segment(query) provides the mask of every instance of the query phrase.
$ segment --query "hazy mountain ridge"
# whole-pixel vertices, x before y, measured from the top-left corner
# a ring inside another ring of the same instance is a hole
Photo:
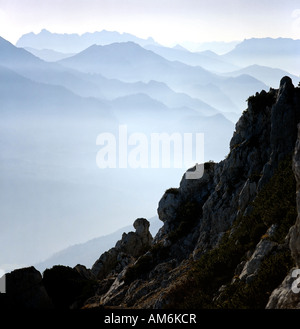
[[[170,82],[176,79],[178,83],[185,80],[186,78],[195,80],[197,76],[201,80],[215,81],[219,77],[200,67],[191,67],[185,64],[178,62],[169,61],[153,52],[154,51],[147,50],[132,42],[115,43],[105,46],[99,46],[95,45],[72,57],[60,61],[61,64],[70,68],[75,68],[87,73],[99,73],[109,78],[118,78],[125,81],[130,82],[142,81],[147,82],[150,80],[165,81]]]
[[[0,99],[2,110],[2,115],[5,111],[8,115],[7,107],[9,104],[10,110],[25,110],[30,111],[29,113],[37,115],[37,116],[45,114],[45,110],[51,115],[60,114],[63,116],[69,115],[76,116],[77,110],[82,111],[82,108],[86,108],[86,111],[92,110],[88,115],[97,116],[102,115],[103,117],[112,118],[112,113],[110,113],[106,104],[97,99],[87,98],[80,97],[66,88],[61,86],[36,82],[20,75],[14,71],[0,65],[0,81],[1,87],[0,92],[1,96]],[[11,94],[17,95],[19,97],[11,97]],[[95,114],[91,114],[93,110]],[[85,113],[81,112],[81,116]]]
[[[76,53],[82,51],[90,46],[94,44],[104,45],[116,42],[124,42],[131,41],[143,45],[153,44],[157,44],[152,38],[144,39],[139,38],[131,34],[127,33],[121,33],[110,31],[105,31],[90,33],[84,33],[83,35],[73,34],[64,34],[52,33],[44,29],[40,33],[36,34],[32,33],[25,34],[17,41],[16,45],[19,47],[31,47],[39,50],[46,49],[52,49],[52,50],[64,53]]]
[[[189,126],[181,124],[182,118],[195,115],[201,126],[212,134],[221,124],[224,134],[223,142],[214,147],[209,146],[208,157],[214,158],[219,149],[226,147],[226,136],[230,136],[234,125],[223,117],[219,117],[218,122],[205,117],[219,112],[197,99],[193,99],[187,95],[174,93],[166,84],[156,82],[127,84],[118,80],[109,80],[99,75],[94,76],[67,69],[56,63],[47,63],[1,38],[0,52],[1,60],[1,174],[2,187],[1,194],[2,205],[0,214],[6,221],[9,217],[11,225],[7,225],[6,232],[2,231],[2,243],[6,245],[10,241],[14,244],[2,258],[1,262],[6,269],[28,261],[29,257],[34,257],[36,263],[51,253],[51,245],[55,244],[55,249],[62,249],[75,231],[77,226],[81,226],[79,240],[89,240],[91,235],[89,227],[96,227],[101,217],[110,218],[111,223],[119,221],[115,226],[123,226],[121,213],[128,211],[142,212],[142,201],[136,206],[129,207],[129,201],[138,198],[147,200],[148,207],[155,211],[157,195],[161,193],[163,182],[172,179],[180,170],[172,170],[167,173],[154,170],[146,174],[128,169],[126,178],[121,170],[102,171],[97,168],[95,159],[100,147],[96,145],[96,138],[99,133],[104,132],[118,133],[118,126],[120,122],[128,125],[128,133],[139,131],[148,135],[154,130],[149,124],[150,120],[156,123],[155,131],[176,131],[180,133],[190,131]],[[122,121],[116,116],[115,99],[119,97],[131,98],[131,104],[137,101],[141,92],[149,95],[142,98],[154,107],[155,117],[151,108],[140,102],[131,117],[125,113]],[[111,199],[114,193],[124,196],[124,201],[120,201],[118,207],[108,214]],[[141,178],[153,187],[142,194],[137,193]],[[36,239],[27,240],[31,231],[36,231]],[[133,189],[131,193],[125,192],[129,180]],[[107,92],[117,84],[114,94]],[[140,112],[140,122],[135,116]],[[15,232],[14,227],[20,227],[20,231]],[[162,107],[166,115],[160,115]],[[85,222],[79,220],[84,214]],[[59,217],[59,227],[55,224]],[[145,114],[149,119],[145,123]],[[23,248],[15,249],[19,244]],[[153,174],[160,179],[153,179]],[[193,132],[199,131],[197,126]],[[178,126],[171,126],[175,122]]]
[[[207,70],[215,72],[220,72],[218,73],[233,71],[239,68],[233,64],[227,62],[222,59],[216,54],[212,54],[207,52],[199,53],[194,53],[183,49],[173,48],[151,45],[143,47],[156,53],[169,60],[174,61],[179,61],[188,65],[195,66],[200,66]]]
[[[288,73],[289,72],[276,68],[271,68],[266,66],[256,65],[251,65],[236,71],[226,73],[227,76],[239,76],[245,74],[249,75],[263,82],[267,85],[271,87],[277,86],[276,85],[277,81],[283,76],[288,75],[290,76],[294,84],[297,84],[300,78],[296,76]]]
[[[29,47],[23,47],[23,48],[37,57],[48,62],[55,62],[74,55],[74,53],[63,53],[59,52],[49,49],[41,49],[43,50],[36,49]]]
[[[89,89],[89,97],[92,92],[94,95],[98,92],[98,87],[69,70],[55,63],[49,63],[44,61],[22,48],[18,48],[2,38],[0,40],[1,53],[0,56],[1,66],[4,66],[31,80],[51,85],[59,85],[67,88],[74,92],[84,96],[85,91]]]
[[[105,75],[106,72],[110,78],[114,77],[115,78],[120,79],[128,78],[129,75],[130,77],[130,72],[128,73],[124,71],[122,65],[120,65],[120,72],[119,72],[115,75],[110,75],[114,73],[110,70],[109,69],[107,73],[107,68],[100,67],[94,64],[91,64],[91,60],[86,59],[87,64],[84,64],[84,60],[83,63],[84,65],[93,65],[88,69],[94,73],[99,71],[100,70],[101,70],[101,74]],[[190,57],[191,56],[199,56],[199,54],[190,52],[163,47],[156,45],[152,46],[148,46],[154,51],[155,54],[155,49],[157,50],[158,54],[163,55],[165,55],[164,59],[171,59],[165,54],[172,53],[176,53],[183,54],[188,53]],[[270,87],[274,87],[274,84],[276,79],[275,78],[279,79],[279,72],[276,72],[275,68],[274,71],[272,73],[270,68],[270,73],[274,74],[274,77],[271,81],[269,77],[264,79],[265,80],[259,79],[265,76],[261,74],[254,74],[252,70],[248,71],[241,70],[240,74],[249,74],[253,77],[265,83],[266,86]],[[137,47],[134,48],[132,42],[127,42],[128,46],[130,45],[129,49],[126,50],[126,49],[124,45],[123,50],[125,50],[125,56],[127,59],[126,63],[135,58],[130,58],[130,55],[133,54],[132,56],[134,57],[135,52],[139,52],[138,56],[136,53],[136,57],[143,58],[145,54],[141,55],[141,48],[139,51]],[[198,75],[201,76],[205,77],[205,83],[202,79],[202,86],[203,88],[207,87],[205,85],[213,84],[217,87],[220,88],[222,83],[222,78],[215,80],[217,79],[213,79],[203,72],[199,72]],[[230,56],[227,54],[223,56],[215,55],[214,53],[214,56],[208,54],[204,55],[200,54],[201,56],[198,62],[197,63],[201,66],[200,64],[204,64],[202,66],[203,68],[207,68],[205,65],[205,58],[209,58],[214,60],[212,61],[214,61],[218,60],[221,64],[224,59],[227,61],[226,56]],[[89,52],[87,48],[82,52],[88,56],[87,51],[88,51],[90,57],[96,56],[95,51],[96,53],[96,48],[98,52],[102,49],[102,54],[105,48],[107,52],[108,52],[106,56],[108,56],[110,61],[111,59],[111,53],[109,53],[109,49],[111,48],[111,44],[114,40],[112,38],[111,43],[107,43],[108,48],[104,47],[102,48],[98,48],[95,46],[91,46]],[[244,48],[249,48],[248,42],[252,43],[251,44],[251,45],[256,43],[257,41],[259,44],[263,43],[263,40],[257,39],[253,39],[249,40],[246,40],[235,47],[239,46],[243,49]],[[191,88],[192,86],[188,87],[180,91],[186,93],[193,97],[201,99],[201,98],[202,96],[201,92],[195,94],[193,91],[194,88]],[[186,69],[182,71],[182,66],[180,69],[180,66],[176,66],[176,70],[184,77],[186,74],[190,85],[191,84],[193,83],[190,81],[192,77],[188,75],[187,68],[186,66]],[[169,75],[172,70],[172,68],[170,72],[170,62],[167,66],[165,61],[163,65],[162,62],[158,64],[164,66],[162,67],[166,70],[165,75]],[[173,90],[179,91],[180,89],[181,86],[177,84],[172,85],[172,81],[165,81]],[[221,103],[216,102],[214,103],[209,103],[211,106],[216,108],[220,111],[224,110],[221,107]],[[147,64],[150,59],[150,61],[156,61],[156,63],[157,63],[158,58],[155,60],[153,56],[152,57],[147,54],[145,60]],[[152,76],[150,79],[155,80],[162,82],[164,80],[159,78],[161,75]],[[116,67],[121,63],[119,59],[115,59],[113,66]],[[281,39],[271,39],[272,43],[277,44],[275,43],[280,43]],[[254,93],[254,90],[259,90],[261,86],[258,85],[254,86],[253,91]],[[222,72],[228,71],[226,72],[233,71],[225,68],[222,68]],[[235,77],[239,74],[238,70],[236,74],[234,71],[231,76]],[[240,109],[242,105],[243,106],[242,102],[238,102],[238,108]],[[141,75],[135,78],[135,82],[136,81],[140,80]],[[99,87],[97,92],[96,89],[94,85],[95,92],[93,93],[95,94],[98,92],[100,95]],[[75,65],[72,67],[77,70],[80,65],[77,66]],[[231,112],[229,108],[225,106],[225,111],[229,111]],[[88,80],[88,77],[81,77],[81,79]],[[75,61],[67,58],[65,63],[69,61]],[[117,47],[118,44],[123,45],[123,43],[118,43],[113,47]],[[262,54],[261,56],[263,56],[263,50],[262,48],[260,51]],[[229,92],[229,95],[225,95],[227,96],[232,99],[232,98]],[[280,44],[279,46],[278,44],[276,49],[280,49]],[[127,71],[130,66],[131,65],[127,65]],[[207,103],[207,99],[202,99],[203,100]],[[83,91],[84,90],[88,89],[82,87]],[[235,48],[232,52],[237,51]],[[78,92],[81,88],[77,88]],[[242,94],[246,95],[246,91]],[[99,58],[101,58],[100,54],[99,53]],[[122,50],[120,50],[120,53],[122,53]],[[126,52],[127,50],[127,58],[126,56]],[[103,55],[105,59],[105,54],[103,54]],[[87,68],[83,69],[87,71]],[[105,95],[101,96],[105,98]],[[295,40],[292,40],[292,44],[293,42]],[[174,77],[171,78],[174,80]],[[177,90],[176,89],[176,88],[180,88]],[[94,50],[92,53],[92,49]],[[188,61],[186,61],[187,65]],[[109,64],[109,62],[105,65]],[[173,60],[174,58],[171,57]],[[147,48],[147,46],[144,47]],[[217,67],[216,64],[215,67]],[[195,72],[197,72],[196,69]],[[92,90],[92,88],[89,89]],[[295,43],[296,45],[296,40]],[[77,56],[76,54],[75,57]],[[181,58],[176,58],[179,59]],[[140,67],[139,70],[140,72]],[[172,77],[172,72],[171,75]]]
[[[224,41],[212,41],[210,42],[199,42],[201,43],[193,42],[183,42],[182,45],[187,48],[191,50],[193,52],[204,52],[209,51],[219,55],[225,54],[234,49],[236,45],[242,42],[243,41],[222,42]]]
[[[282,69],[298,76],[300,71],[299,57],[300,47],[300,40],[296,40],[285,38],[279,38],[275,39],[271,38],[254,38],[252,39],[245,40],[236,46],[233,50],[221,56],[226,60],[233,62],[237,65],[242,66],[246,66],[258,64],[259,65]]]
[[[153,80],[160,82],[165,82],[169,87],[178,92],[185,93],[195,98],[201,99],[205,102],[222,112],[222,104],[212,104],[203,98],[208,91],[202,93],[197,89],[207,88],[211,85],[218,87],[221,93],[227,92],[226,96],[233,100],[232,93],[234,92],[242,97],[246,97],[247,92],[267,88],[267,86],[250,76],[244,90],[239,77],[228,79],[204,69],[199,66],[190,66],[177,61],[169,61],[151,51],[147,50],[136,44],[130,42],[124,43],[113,44],[106,46],[93,46],[74,56],[60,61],[59,63],[71,69],[77,69],[86,73],[100,73],[106,77],[112,79],[119,79],[129,82],[134,82],[141,81],[146,82]],[[238,100],[234,97],[236,103],[239,109],[245,103],[245,99]],[[240,92],[236,91],[239,86]],[[230,87],[233,82],[234,86]],[[213,92],[214,96],[217,93]]]
[[[107,79],[99,75],[80,74],[75,66],[75,71],[66,69],[55,63],[47,63],[33,56],[29,53],[15,47],[9,43],[3,41],[3,57],[1,63],[7,67],[28,78],[36,81],[56,85],[61,85],[82,96],[89,97],[89,96],[106,99],[110,99],[131,94],[136,94],[142,86],[142,91],[147,93],[147,85],[127,84],[118,80]],[[197,99],[192,100],[186,96],[180,95],[181,99],[181,105],[179,101],[178,106],[185,106],[189,107],[194,102],[193,109],[200,107],[200,110],[216,113],[216,110]],[[169,99],[167,106],[175,107],[175,103],[179,97],[172,90],[173,94],[172,96],[169,89],[169,96],[163,93],[164,99]],[[10,49],[10,53],[5,56],[6,49]],[[150,88],[150,96],[154,95]],[[120,71],[115,75],[119,78]],[[142,48],[133,47],[136,49],[142,50]],[[160,100],[161,96],[157,98]]]

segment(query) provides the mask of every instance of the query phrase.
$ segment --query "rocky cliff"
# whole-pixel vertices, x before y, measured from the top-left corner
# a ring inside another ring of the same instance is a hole
[[[52,307],[95,308],[250,308],[300,308],[300,296],[297,292],[297,270],[300,266],[300,192],[300,127],[298,136],[297,125],[300,121],[300,89],[294,87],[289,77],[284,77],[280,82],[279,89],[260,92],[248,98],[248,106],[237,123],[230,145],[230,151],[226,159],[219,163],[205,162],[203,178],[193,180],[182,178],[179,187],[167,189],[158,204],[158,214],[164,225],[153,239],[149,231],[149,222],[144,219],[137,219],[134,224],[136,231],[124,235],[114,248],[100,256],[91,270],[78,266],[74,269],[62,267],[46,270],[39,286],[39,295],[42,287],[46,305],[51,302]],[[62,287],[72,285],[73,298],[63,298],[69,291],[53,291],[53,283],[63,282]],[[57,293],[66,302],[62,305],[56,303]]]

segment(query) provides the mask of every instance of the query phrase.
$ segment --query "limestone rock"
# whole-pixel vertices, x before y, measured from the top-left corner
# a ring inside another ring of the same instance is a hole
[[[102,254],[98,260],[93,264],[91,271],[92,274],[99,279],[105,278],[108,274],[113,273],[120,273],[125,267],[133,262],[135,258],[139,256],[148,249],[150,248],[153,239],[151,234],[149,230],[150,224],[145,218],[140,218],[135,221],[133,225],[136,230],[136,232],[123,233],[122,239],[117,242],[115,246],[108,251]]]
[[[274,242],[267,239],[262,239],[257,245],[250,259],[246,262],[242,271],[239,277],[242,280],[246,280],[250,277],[256,274],[262,261],[277,245],[278,244]]]
[[[109,306],[110,305],[117,305],[121,302],[124,297],[126,293],[127,292],[123,289],[124,287],[124,276],[126,272],[127,269],[125,267],[115,278],[115,279],[107,292],[102,296],[101,295],[100,301],[101,305]]]
[[[167,190],[159,202],[157,211],[160,219],[165,223],[154,239],[154,244],[163,241],[164,246],[170,246],[172,250],[172,254],[176,254],[178,259],[182,259],[192,252],[195,246],[199,236],[199,230],[200,220],[204,203],[206,202],[215,187],[215,183],[214,178],[217,165],[213,163],[208,163],[204,165],[204,175],[199,179],[186,179],[185,174],[183,176],[178,189],[171,189]],[[168,240],[172,235],[172,241]]]
[[[256,194],[256,184],[255,182],[251,182],[250,179],[247,179],[247,180],[242,188],[242,189],[239,195],[238,204],[238,208],[241,213],[246,209],[249,204],[253,199]]]
[[[181,202],[181,198],[182,198],[179,192],[176,193],[167,191],[166,192],[160,200],[159,203],[157,212],[158,212],[159,219],[164,222],[164,223],[168,221],[170,222],[174,220],[175,220],[176,216],[177,210]]]

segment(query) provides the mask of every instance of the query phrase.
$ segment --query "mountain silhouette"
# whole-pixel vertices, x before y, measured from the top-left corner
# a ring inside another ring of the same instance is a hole
[[[38,50],[49,49],[64,53],[76,53],[82,51],[87,48],[93,45],[93,44],[104,45],[116,42],[124,42],[131,41],[137,43],[141,45],[157,44],[152,38],[144,39],[139,38],[131,34],[127,33],[121,33],[112,31],[108,31],[104,30],[99,32],[89,33],[85,33],[81,35],[75,34],[64,34],[52,33],[43,28],[39,34],[31,33],[25,34],[18,40],[16,45],[19,47],[30,47]]]
[[[290,74],[287,72],[281,69],[276,68],[272,68],[255,64],[256,65],[251,65],[241,69],[231,72],[227,73],[226,75],[233,77],[235,77],[246,74],[251,76],[259,80],[264,83],[268,86],[273,88],[277,85],[277,81],[283,76],[289,75],[291,78],[294,84],[297,84],[299,79],[297,76]]]
[[[59,63],[69,68],[79,70],[86,73],[100,74],[110,79],[117,79],[128,82],[138,82],[136,81],[148,82],[152,80],[166,83],[172,89],[189,95],[194,98],[198,98],[213,107],[222,112],[232,112],[236,110],[240,112],[240,108],[243,108],[247,97],[247,89],[254,92],[267,86],[250,76],[243,78],[244,82],[247,80],[247,88],[244,88],[240,83],[242,78],[233,78],[229,80],[225,77],[208,71],[199,66],[192,66],[176,61],[170,61],[161,56],[157,55],[153,51],[147,50],[136,44],[131,42],[125,43],[116,43],[105,46],[99,46],[95,45],[72,57],[59,61]],[[217,88],[224,98],[229,98],[230,106],[226,107],[226,103],[212,103],[207,100],[210,93],[212,101],[216,96],[215,92],[209,90],[211,85]],[[234,103],[233,100],[234,89],[238,87],[234,96],[240,97]]]
[[[199,66],[207,70],[214,72],[218,72],[220,73],[232,71],[238,69],[238,67],[231,63],[227,62],[221,57],[216,54],[212,55],[205,52],[201,53],[191,52],[183,48],[178,47],[174,48],[171,48],[154,45],[146,45],[145,48],[152,51],[165,58],[171,61],[179,61],[188,65],[195,66]]]

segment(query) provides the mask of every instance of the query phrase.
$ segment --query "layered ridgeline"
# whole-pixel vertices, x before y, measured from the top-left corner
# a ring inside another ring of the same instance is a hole
[[[297,212],[300,208],[299,190],[300,178],[300,133],[297,141],[297,125],[300,121],[300,88],[295,88],[289,77],[283,77],[278,90],[262,91],[248,98],[248,106],[237,123],[230,145],[230,151],[226,159],[218,163],[206,162],[204,176],[196,180],[187,180],[184,175],[178,188],[169,188],[159,201],[158,214],[163,225],[154,239],[149,232],[149,222],[141,217],[134,222],[135,232],[125,233],[112,249],[99,256],[90,270],[80,265],[75,267],[55,266],[41,274],[32,267],[15,271],[7,275],[7,294],[1,296],[6,307],[103,308],[109,307],[128,308],[279,308],[300,308],[300,296],[294,270],[300,266],[300,224]]]

